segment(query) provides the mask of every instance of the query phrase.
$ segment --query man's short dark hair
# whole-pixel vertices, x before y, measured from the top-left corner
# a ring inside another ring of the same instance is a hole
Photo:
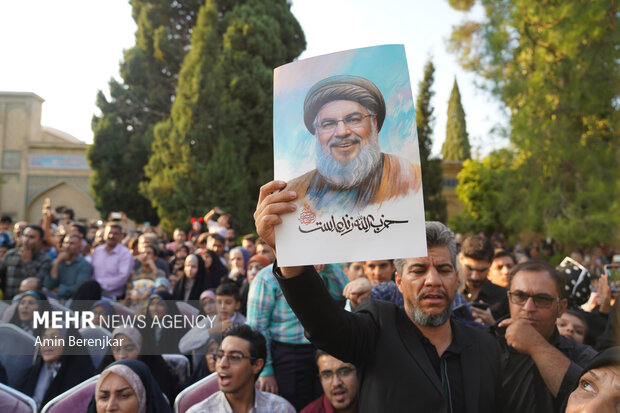
[[[548,272],[556,286],[558,292],[559,298],[565,298],[565,280],[561,273],[552,265],[542,260],[532,260],[518,264],[511,270],[509,277],[509,290],[512,286],[513,279],[518,272]]]
[[[124,233],[123,227],[120,225],[111,221],[113,222],[109,222],[106,226],[110,228],[114,228],[117,229],[123,233]]]
[[[71,227],[77,229],[77,231],[81,234],[82,238],[85,238],[87,233],[86,227],[80,224],[75,223],[71,225]]]
[[[6,223],[10,224],[12,223],[12,219],[11,217],[7,215],[3,215],[0,219],[0,223]]]
[[[246,324],[234,324],[228,328],[224,334],[224,338],[231,336],[240,338],[246,340],[250,343],[250,356],[256,359],[262,359],[266,362],[267,352],[266,340],[262,333]],[[260,371],[255,375],[255,380],[259,377]],[[254,364],[255,360],[251,360],[252,364]]]
[[[70,215],[69,216],[70,220],[74,220],[75,214],[73,210],[74,209],[69,208],[65,208],[62,212],[64,214]]]
[[[255,244],[258,239],[258,236],[255,234],[247,234],[242,237],[242,241],[243,240],[249,241]]]
[[[494,257],[494,249],[492,243],[485,237],[478,235],[474,235],[465,239],[462,244],[461,251],[464,257],[470,258],[475,260],[484,261],[491,263]]]
[[[493,259],[504,257],[510,257],[515,265],[517,264],[516,258],[513,253],[507,250],[503,249],[495,249]]]
[[[217,288],[215,292],[216,296],[232,296],[235,301],[239,302],[240,300],[239,287],[233,282],[222,282]]]
[[[452,264],[456,267],[456,242],[454,234],[447,226],[440,222],[436,221],[428,221],[425,223],[427,248],[440,247],[447,247],[450,253]],[[394,262],[396,272],[402,275],[402,269],[405,263],[405,259],[396,259]]]
[[[218,233],[209,233],[207,237],[208,238],[212,238],[219,242],[224,243],[225,241],[223,237]]]
[[[24,233],[26,230],[27,229],[32,229],[38,232],[39,233],[39,237],[42,241],[43,237],[44,239],[45,233],[42,227],[38,225],[32,224],[28,224],[24,229]]]
[[[315,362],[317,365],[320,358],[320,357],[325,356],[330,356],[330,354],[320,349],[316,349],[315,356]]]

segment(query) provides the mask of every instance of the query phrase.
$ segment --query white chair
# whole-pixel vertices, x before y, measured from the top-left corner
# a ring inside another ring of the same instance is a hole
[[[35,345],[35,337],[18,327],[12,324],[4,322],[0,324],[0,361],[6,370],[9,386],[15,386],[17,382],[32,363],[34,359],[37,349]]]
[[[191,385],[179,393],[176,398],[174,404],[174,413],[184,413],[192,406],[204,400],[219,390],[219,386],[216,371],[208,376]]]
[[[75,386],[52,399],[45,405],[41,411],[41,413],[56,413],[79,412],[85,412],[95,391],[96,383],[100,375],[96,375]]]

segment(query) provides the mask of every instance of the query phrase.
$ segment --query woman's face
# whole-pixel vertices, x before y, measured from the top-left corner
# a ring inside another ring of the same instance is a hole
[[[216,301],[210,298],[204,298],[202,301],[203,310],[206,316],[215,316],[217,313],[217,306]]]
[[[229,260],[231,268],[232,269],[244,270],[244,258],[242,252],[238,250],[234,250],[230,252]]]
[[[139,349],[129,337],[123,334],[117,334],[114,338],[118,340],[119,344],[120,345],[112,347],[112,352],[113,356],[116,361],[124,359],[138,359],[139,353]]]
[[[98,305],[94,307],[93,307],[91,311],[94,315],[93,325],[100,326],[102,325],[102,320],[107,320],[108,314],[106,310],[103,306],[99,305]]]
[[[178,248],[175,254],[177,260],[185,260],[188,255],[188,253],[186,249],[184,248]]]
[[[263,267],[259,262],[253,262],[249,264],[247,277],[248,283],[252,282],[256,275]]]
[[[41,342],[41,356],[45,362],[50,363],[57,361],[62,355],[64,348],[64,342],[63,337],[59,329],[49,328],[44,331]]]
[[[164,302],[159,298],[153,298],[150,302],[148,308],[149,313],[152,318],[156,318],[156,317],[160,319],[166,314],[166,307]]]
[[[213,263],[211,255],[207,252],[205,251],[202,257],[204,261],[205,269],[209,269]]]
[[[39,308],[38,302],[35,298],[29,295],[25,295],[20,301],[18,305],[18,312],[19,318],[21,322],[27,322],[33,319],[33,313]]]
[[[620,367],[616,366],[605,366],[588,371],[583,375],[579,381],[578,387],[571,393],[567,404],[566,413],[581,413],[585,412],[608,413],[614,413],[620,411]]]
[[[210,373],[212,373],[216,371],[216,363],[213,357],[219,348],[219,344],[215,341],[212,341],[210,345],[208,346],[206,355],[205,355],[208,367]]]
[[[184,273],[187,278],[193,279],[196,275],[198,271],[198,260],[192,255],[186,257],[184,267]]]
[[[96,407],[97,413],[115,412],[120,413],[137,413],[139,408],[139,403],[138,398],[134,390],[124,378],[116,374],[112,373],[106,376],[101,383],[98,391],[96,395]]]

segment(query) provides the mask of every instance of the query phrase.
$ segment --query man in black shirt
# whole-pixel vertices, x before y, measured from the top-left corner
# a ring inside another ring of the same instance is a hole
[[[498,400],[501,377],[501,366],[497,342],[485,332],[465,325],[450,318],[451,307],[458,281],[456,266],[456,244],[453,233],[440,222],[426,222],[428,257],[395,260],[396,273],[395,280],[404,298],[404,309],[384,301],[368,299],[359,306],[356,313],[347,312],[332,299],[312,266],[279,268],[274,263],[274,272],[289,304],[306,330],[306,334],[312,343],[340,360],[354,364],[360,373],[360,412],[403,411],[456,412],[478,413],[504,411]],[[275,181],[263,186],[254,216],[258,233],[265,242],[275,249],[275,226],[281,222],[279,215],[294,210],[295,192],[274,192],[284,188],[285,182]]]

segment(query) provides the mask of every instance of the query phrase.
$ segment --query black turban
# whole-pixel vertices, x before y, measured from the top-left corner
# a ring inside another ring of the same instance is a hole
[[[385,118],[386,110],[385,102],[381,93],[377,86],[367,79],[358,76],[344,75],[340,75],[324,79],[312,86],[305,99],[304,104],[304,122],[308,130],[315,135],[314,121],[319,110],[326,104],[332,101],[339,100],[347,100],[357,102],[375,114],[377,122],[378,131],[380,131]]]

